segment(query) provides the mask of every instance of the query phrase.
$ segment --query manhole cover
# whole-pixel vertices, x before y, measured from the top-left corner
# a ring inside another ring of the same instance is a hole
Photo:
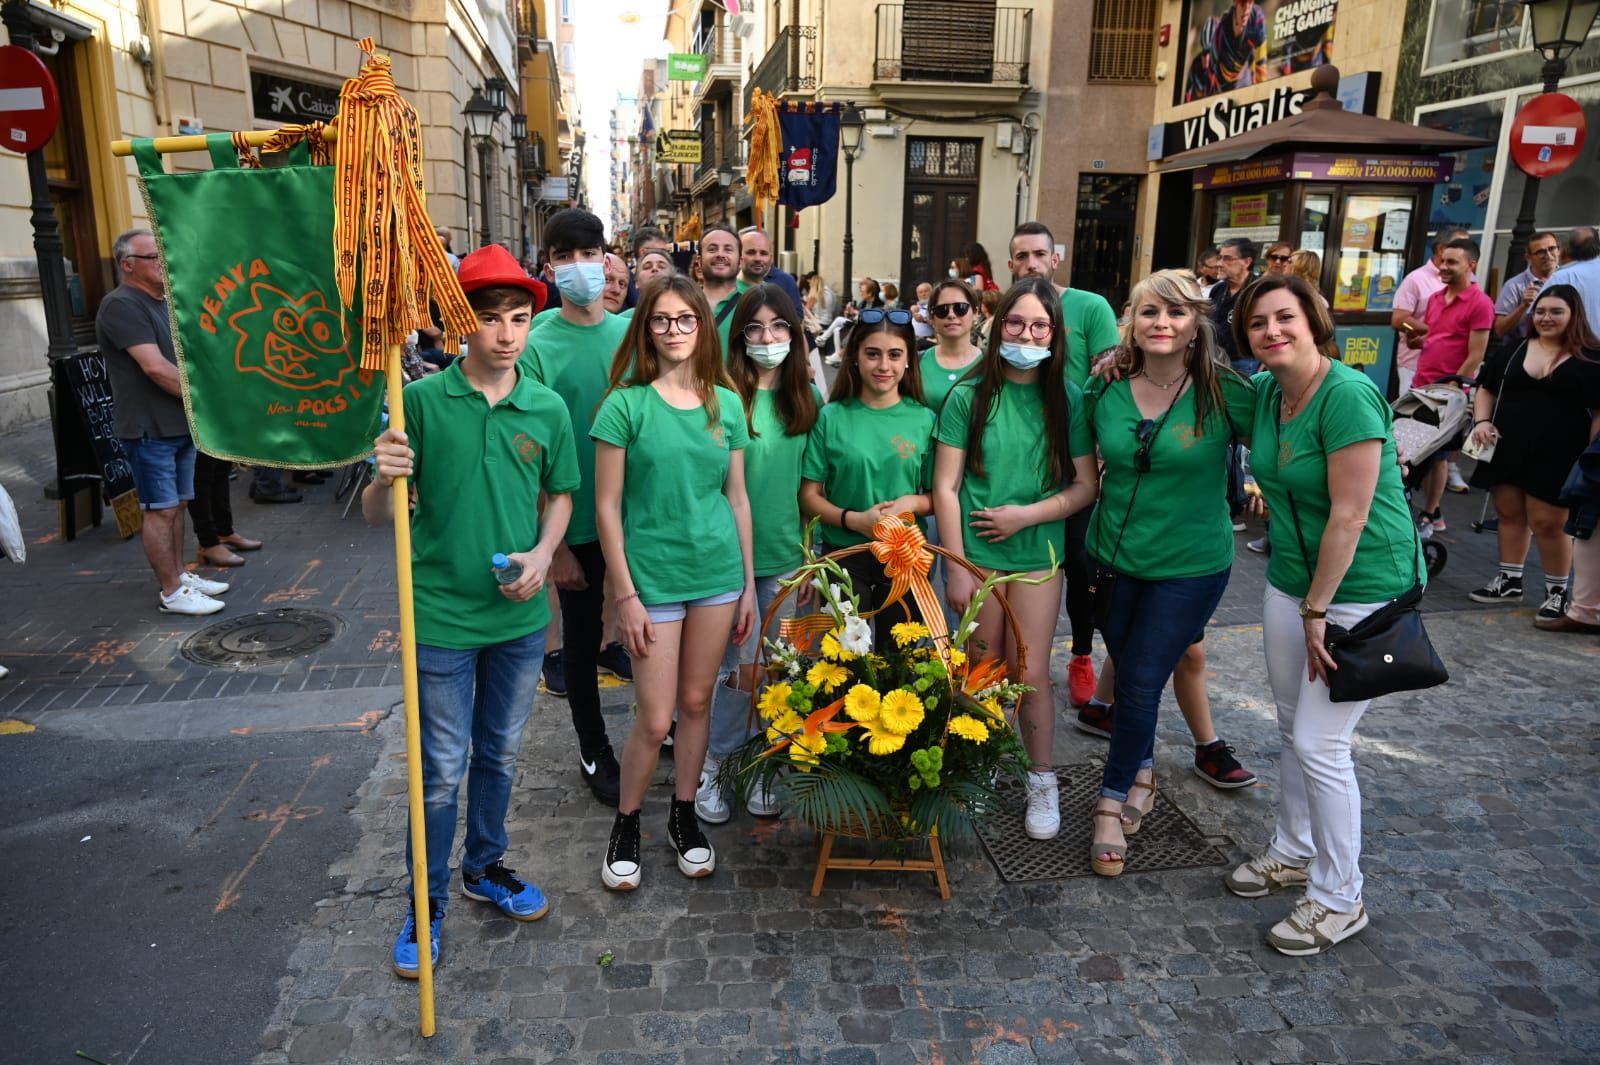
[[[201,630],[182,644],[182,657],[201,665],[228,668],[244,668],[289,660],[310,652],[334,640],[343,629],[343,620],[334,613],[298,608],[282,608],[228,619]]]
[[[1062,829],[1055,839],[1037,842],[1026,835],[1023,824],[1025,787],[1006,777],[999,784],[1001,810],[978,832],[984,848],[1002,879],[1010,883],[1060,879],[1094,875],[1089,862],[1091,830],[1089,813],[1098,794],[1103,770],[1101,765],[1055,766],[1061,790]],[[1227,864],[1227,859],[1172,802],[1169,793],[1158,787],[1157,801],[1136,835],[1129,839],[1125,872],[1140,872]]]

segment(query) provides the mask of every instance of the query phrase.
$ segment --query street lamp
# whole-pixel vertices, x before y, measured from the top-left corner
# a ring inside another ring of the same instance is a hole
[[[840,132],[841,146],[846,158],[845,227],[843,242],[843,275],[842,284],[847,303],[853,290],[852,274],[853,266],[853,163],[861,148],[865,122],[864,118],[853,102],[849,102],[840,120]]]
[[[490,196],[490,183],[489,160],[494,127],[503,109],[494,105],[494,90],[487,82],[482,89],[475,89],[462,112],[467,124],[468,133],[477,144],[479,155],[481,216],[480,247],[490,243],[491,221],[489,200]],[[503,100],[503,82],[499,97]]]
[[[1544,94],[1556,93],[1567,68],[1567,58],[1584,43],[1600,9],[1600,0],[1522,0],[1531,22],[1534,47],[1545,59],[1541,72]],[[1525,248],[1534,231],[1540,179],[1525,175],[1523,194],[1518,215],[1513,229],[1507,264],[1508,275],[1520,272],[1525,264]]]
[[[519,234],[518,257],[519,261],[527,257],[527,209],[526,144],[528,139],[527,118],[526,114],[520,111],[512,115],[511,125],[517,163],[516,200],[519,224]]]

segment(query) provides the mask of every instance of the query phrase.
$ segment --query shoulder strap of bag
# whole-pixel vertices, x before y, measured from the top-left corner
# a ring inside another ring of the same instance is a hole
[[[1298,512],[1293,493],[1287,492],[1291,518],[1308,581],[1308,594],[1310,585],[1314,580],[1314,573],[1298,519]],[[1423,588],[1422,582],[1418,579],[1409,591],[1394,602],[1406,601],[1408,605],[1414,601],[1420,601]],[[1425,569],[1425,561],[1422,550],[1421,537],[1414,532],[1414,549],[1420,565]]]
[[[1136,471],[1134,486],[1119,529],[1119,534],[1107,567],[1114,570],[1116,561],[1120,553],[1120,548],[1137,494],[1142,481],[1143,473]],[[1183,389],[1188,380],[1187,370],[1178,387],[1178,392],[1169,403],[1153,430],[1147,452],[1152,451],[1168,417],[1183,393]],[[1097,534],[1103,529],[1103,508],[1097,508],[1096,518]],[[1130,381],[1130,399],[1132,385]]]
[[[722,309],[715,314],[715,323],[719,328],[722,324],[732,312],[738,301],[736,300],[729,300]]]

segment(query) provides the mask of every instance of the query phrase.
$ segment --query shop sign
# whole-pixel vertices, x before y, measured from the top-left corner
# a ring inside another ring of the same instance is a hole
[[[1192,182],[1193,190],[1221,189],[1286,180],[1302,180],[1410,184],[1431,184],[1448,181],[1454,172],[1453,157],[1396,156],[1320,153],[1298,153],[1291,156],[1270,157],[1216,165],[1195,170]]]
[[[697,82],[704,78],[707,71],[708,59],[706,55],[699,53],[668,53],[668,80]]]
[[[678,164],[699,165],[702,161],[702,144],[699,132],[694,130],[663,130],[658,134],[656,146],[656,162],[664,164]]]
[[[255,117],[281,124],[332,120],[339,110],[339,88],[303,81],[264,71],[251,70],[251,86]]]
[[[1337,0],[1260,0],[1242,5],[1232,0],[1189,0],[1184,43],[1185,77],[1175,89],[1179,102],[1197,101],[1323,65],[1332,59]]]
[[[1262,159],[1254,159],[1205,167],[1195,171],[1192,186],[1195,190],[1224,189],[1242,185],[1258,184],[1287,179],[1289,172],[1289,159],[1281,156]]]
[[[1218,143],[1268,124],[1299,114],[1312,95],[1310,90],[1278,86],[1268,98],[1242,104],[1226,97],[1215,100],[1200,113],[1185,119],[1151,127],[1147,145],[1147,160],[1154,161],[1182,152]],[[1361,72],[1340,79],[1337,97],[1346,110],[1366,114],[1376,114],[1379,77],[1378,72]]]
[[[1383,393],[1387,394],[1388,383],[1394,360],[1395,332],[1385,324],[1384,326],[1335,326],[1335,340],[1339,353],[1340,361],[1367,374]]]

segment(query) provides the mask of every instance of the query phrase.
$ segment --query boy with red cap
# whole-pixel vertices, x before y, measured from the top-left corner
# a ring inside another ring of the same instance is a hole
[[[447,900],[461,777],[467,774],[467,827],[461,869],[465,897],[494,904],[513,920],[536,921],[549,909],[543,893],[502,864],[508,841],[505,822],[522,732],[537,692],[550,613],[544,585],[555,550],[565,535],[580,480],[570,417],[560,397],[518,369],[533,315],[546,300],[545,286],[527,275],[504,248],[494,244],[464,257],[457,275],[481,327],[466,339],[467,356],[404,389],[405,433],[389,428],[376,440],[376,477],[362,495],[363,515],[374,524],[392,520],[392,480],[405,475],[414,487],[413,560],[431,954],[439,962],[439,931]],[[402,977],[416,978],[419,959],[413,911],[410,907],[393,950],[393,968]]]

